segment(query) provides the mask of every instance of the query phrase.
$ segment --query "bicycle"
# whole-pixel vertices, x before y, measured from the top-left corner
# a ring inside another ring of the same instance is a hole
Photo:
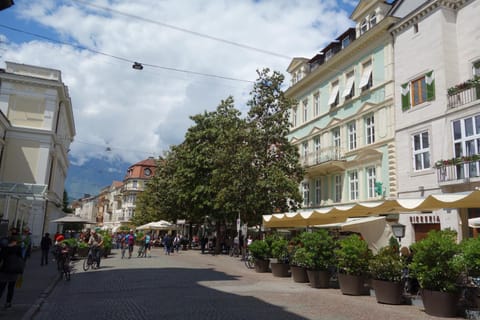
[[[239,257],[240,253],[240,251],[238,247],[239,246],[235,244],[233,247],[230,247],[229,254],[231,257],[236,256],[234,257]]]
[[[71,279],[71,263],[69,249],[67,248],[61,248],[57,256],[57,268],[60,273],[60,277],[63,278],[68,281]]]
[[[84,271],[88,271],[90,268],[95,269],[97,268],[98,264],[98,262],[94,254],[94,247],[90,247],[88,254],[83,263],[83,269]]]
[[[255,267],[254,258],[249,251],[247,251],[244,258],[245,266],[249,269],[253,269]]]

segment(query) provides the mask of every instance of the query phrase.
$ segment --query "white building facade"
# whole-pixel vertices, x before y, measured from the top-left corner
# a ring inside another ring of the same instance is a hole
[[[394,39],[395,57],[395,125],[397,169],[397,198],[422,198],[432,194],[444,194],[474,190],[480,187],[480,86],[477,78],[480,74],[480,46],[478,46],[478,35],[480,31],[480,1],[434,0],[436,1],[399,1],[391,14],[406,16],[390,30]],[[439,210],[400,215],[400,223],[405,224],[407,232],[401,245],[408,245],[423,238],[428,231],[449,228],[456,230],[460,240],[471,235],[472,229],[468,229],[468,218],[480,217],[480,210],[475,208],[465,209],[448,208]]]
[[[0,109],[9,123],[4,133],[3,146],[0,161],[0,207],[3,221],[10,226],[30,227],[34,244],[39,244],[42,234],[46,232],[54,233],[57,229],[57,225],[49,222],[64,215],[62,209],[64,185],[69,166],[68,153],[70,145],[75,135],[75,128],[71,102],[67,86],[62,81],[61,72],[57,70],[9,62],[6,62],[6,69],[0,69]]]

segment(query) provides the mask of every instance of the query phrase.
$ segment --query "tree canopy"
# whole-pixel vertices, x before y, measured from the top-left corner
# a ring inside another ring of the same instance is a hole
[[[161,219],[171,220],[184,219],[193,222],[201,222],[208,216],[219,223],[232,222],[240,215],[242,220],[250,225],[261,223],[261,216],[276,211],[286,211],[296,209],[301,200],[298,186],[303,176],[303,171],[299,163],[298,149],[288,141],[289,124],[288,114],[293,102],[285,97],[281,88],[284,78],[280,73],[265,69],[258,72],[258,78],[254,85],[248,105],[250,109],[247,116],[242,118],[240,111],[235,108],[233,98],[229,97],[221,102],[215,111],[198,114],[191,117],[194,123],[187,131],[184,142],[171,148],[159,162],[154,176],[147,185],[145,190],[138,199],[134,222],[138,224]]]

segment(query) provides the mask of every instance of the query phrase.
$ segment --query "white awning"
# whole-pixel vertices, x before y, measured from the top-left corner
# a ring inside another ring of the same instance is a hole
[[[349,78],[348,77],[345,88],[342,95],[343,98],[347,96],[351,93],[354,82],[354,78],[353,76]]]
[[[471,228],[480,228],[480,217],[476,217],[478,218],[474,218],[468,219],[468,226]]]
[[[336,100],[339,92],[339,88],[338,85],[337,85],[332,88],[332,89],[330,97],[328,101],[328,105],[332,105]]]
[[[370,64],[366,66],[365,67],[363,71],[361,79],[359,84],[359,88],[363,88],[364,87],[368,84],[372,71],[372,65]]]
[[[277,228],[308,226],[336,223],[344,223],[348,218],[355,217],[360,217],[384,215],[394,213],[407,213],[417,211],[429,211],[447,208],[480,208],[480,190],[476,190],[472,192],[431,195],[425,198],[413,199],[388,199],[383,201],[367,202],[362,202],[354,204],[319,208],[314,210],[293,212],[268,215],[263,215],[263,223],[264,227]]]

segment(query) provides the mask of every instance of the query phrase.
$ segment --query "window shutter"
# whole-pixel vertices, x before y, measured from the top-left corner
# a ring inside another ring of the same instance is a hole
[[[431,71],[427,73],[426,73],[425,77],[427,94],[427,101],[431,101],[435,99],[435,84],[434,73],[435,72]]]
[[[401,92],[402,106],[402,110],[405,111],[409,109],[410,109],[411,104],[410,99],[410,84],[408,83],[404,83],[406,84],[401,85]]]

